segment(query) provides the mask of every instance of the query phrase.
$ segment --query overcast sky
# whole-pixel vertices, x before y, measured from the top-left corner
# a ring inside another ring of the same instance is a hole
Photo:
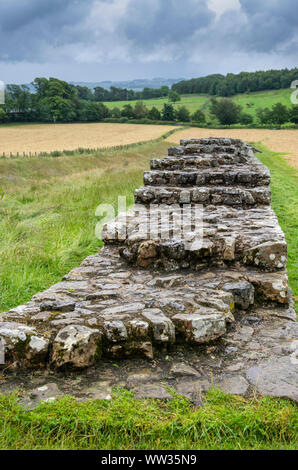
[[[159,77],[169,78],[196,77],[212,73],[223,73],[298,66],[298,27],[297,0],[0,0],[0,79],[7,83],[23,83],[32,81],[36,76],[54,76],[65,80],[82,81],[122,80]]]

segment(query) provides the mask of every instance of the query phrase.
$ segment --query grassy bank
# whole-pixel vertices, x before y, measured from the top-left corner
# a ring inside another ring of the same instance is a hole
[[[54,403],[42,404],[35,411],[27,412],[17,405],[16,396],[0,397],[0,449],[51,449],[144,450],[223,449],[264,449],[269,450],[296,449],[297,416],[295,404],[279,399],[264,398],[247,400],[223,394],[215,389],[209,392],[205,406],[195,410],[186,399],[176,397],[173,401],[165,403],[152,400],[135,400],[130,392],[118,390],[111,402],[96,401],[83,403],[78,403],[70,397],[66,397]]]
[[[289,282],[292,289],[294,297],[298,299],[298,176],[297,171],[287,164],[283,158],[275,152],[271,152],[259,143],[258,148],[263,150],[263,154],[258,154],[258,158],[270,169],[271,175],[272,206],[278,217],[279,222],[285,233],[288,246],[288,262],[287,267],[289,275]],[[298,303],[296,300],[296,308]]]

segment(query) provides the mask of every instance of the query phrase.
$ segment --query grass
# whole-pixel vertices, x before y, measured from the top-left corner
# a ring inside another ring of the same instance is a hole
[[[133,201],[133,189],[141,185],[143,171],[148,168],[150,159],[165,154],[170,143],[160,140],[126,148],[60,157],[0,159],[0,181],[4,196],[0,204],[0,312],[27,301],[33,294],[60,280],[64,274],[90,254],[97,252],[102,244],[94,235],[96,221],[95,210],[100,202],[116,204],[118,194],[127,195],[129,203]],[[16,395],[0,396],[0,449],[160,449],[295,449],[297,445],[297,407],[292,403],[281,399],[265,398],[244,399],[223,394],[215,389],[208,393],[205,407],[194,409],[185,398],[177,397],[171,402],[166,403],[150,400],[136,401],[128,391],[119,390],[114,392],[114,398],[111,402],[95,401],[79,403],[69,396],[55,402],[42,404],[35,410],[28,412],[18,405]],[[272,178],[273,205],[287,238],[289,249],[288,269],[291,286],[297,296],[297,227],[297,172],[286,164],[280,155],[262,147],[263,153],[258,156],[271,170]]]
[[[270,169],[271,175],[272,206],[278,217],[279,222],[285,233],[288,246],[288,262],[287,266],[289,277],[289,282],[292,289],[294,297],[298,297],[298,176],[297,171],[287,164],[283,158],[278,154],[270,151],[260,143],[256,146],[264,152],[262,154],[258,154],[258,158]],[[296,301],[296,308],[298,305]]]
[[[276,450],[295,449],[297,433],[297,409],[295,404],[281,399],[268,398],[245,400],[243,398],[226,395],[215,389],[209,392],[204,406],[195,410],[186,399],[176,396],[174,400],[166,403],[154,400],[134,400],[132,393],[120,389],[114,392],[113,400],[109,402],[93,401],[78,403],[74,398],[64,397],[56,402],[43,404],[31,412],[27,412],[17,404],[17,397],[12,395],[0,398],[0,449],[13,450],[61,449],[92,450],[202,450],[211,449],[224,450],[233,449]]]
[[[238,94],[233,97],[233,101],[242,106],[244,112],[251,114],[256,119],[256,110],[259,108],[271,108],[275,103],[280,102],[286,106],[291,107],[292,105],[290,100],[290,96],[293,91],[292,89],[282,89],[278,90],[271,90],[265,91],[246,94]]]
[[[206,102],[210,100],[210,95],[204,94],[198,95],[181,95],[181,101],[174,103],[172,103],[175,108],[178,108],[183,105],[187,107],[191,113],[192,113],[198,109],[200,109],[204,106]],[[154,106],[161,111],[165,103],[170,103],[168,98],[167,97],[163,98],[160,98],[144,100],[143,101],[149,109]],[[103,102],[107,107],[111,109],[116,107],[121,108],[125,105],[130,104],[133,106],[138,102],[135,100],[133,101],[127,101],[107,102]]]

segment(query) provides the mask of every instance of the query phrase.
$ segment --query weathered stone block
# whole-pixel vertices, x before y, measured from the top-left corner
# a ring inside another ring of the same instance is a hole
[[[228,283],[224,284],[221,288],[222,289],[233,294],[234,299],[236,307],[247,310],[254,302],[254,289],[253,285],[248,282],[243,281],[241,282],[236,282]]]
[[[226,329],[226,320],[225,316],[217,313],[205,315],[193,313],[195,314],[178,314],[173,316],[172,319],[178,332],[182,335],[183,339],[189,342],[199,343],[206,342],[216,339],[225,333]]]
[[[67,365],[75,367],[85,367],[94,364],[101,354],[101,343],[102,335],[101,331],[97,329],[93,329],[80,325],[70,325],[60,330],[53,342],[53,349],[51,359],[52,365],[59,367]]]

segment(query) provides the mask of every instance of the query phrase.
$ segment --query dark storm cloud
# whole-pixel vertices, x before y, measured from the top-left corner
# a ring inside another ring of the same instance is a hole
[[[149,0],[140,0],[136,1],[131,1],[128,5],[124,29],[126,37],[134,43],[136,47],[147,48],[160,43],[166,43],[170,45],[180,43],[185,41],[193,35],[193,33],[208,26],[215,17],[215,13],[208,9],[207,1],[203,0],[199,1],[189,0],[165,0],[161,1]]]
[[[92,5],[93,0],[62,0],[3,0],[0,4],[0,60],[15,61],[21,60],[38,61],[47,61],[47,55],[50,49],[55,48],[67,44],[75,43],[81,40],[87,41],[88,37],[88,33],[83,26],[83,20],[86,16],[88,12],[88,6]]]
[[[247,21],[244,25],[242,20],[239,24],[243,26],[242,33],[239,33],[239,37],[242,47],[247,50],[251,50],[261,52],[270,52],[285,47],[291,47],[291,41],[297,41],[298,23],[298,17],[296,13],[296,9],[295,0],[264,0],[260,1],[256,0],[239,0],[241,5],[241,10],[247,16]]]
[[[108,0],[0,0],[0,61],[4,70],[25,71],[24,62],[32,65],[32,74],[39,74],[43,70],[51,70],[51,74],[73,75],[87,73],[88,65],[94,78],[94,70],[98,70],[98,76],[104,77],[105,71],[117,70],[117,78],[126,78],[128,68],[132,79],[151,70],[151,75],[170,74],[174,76],[198,75],[217,72],[225,73],[249,69],[290,66],[297,65],[298,33],[298,20],[295,7],[296,0]],[[214,7],[217,3],[222,14],[215,14]],[[93,78],[86,75],[84,79]]]

